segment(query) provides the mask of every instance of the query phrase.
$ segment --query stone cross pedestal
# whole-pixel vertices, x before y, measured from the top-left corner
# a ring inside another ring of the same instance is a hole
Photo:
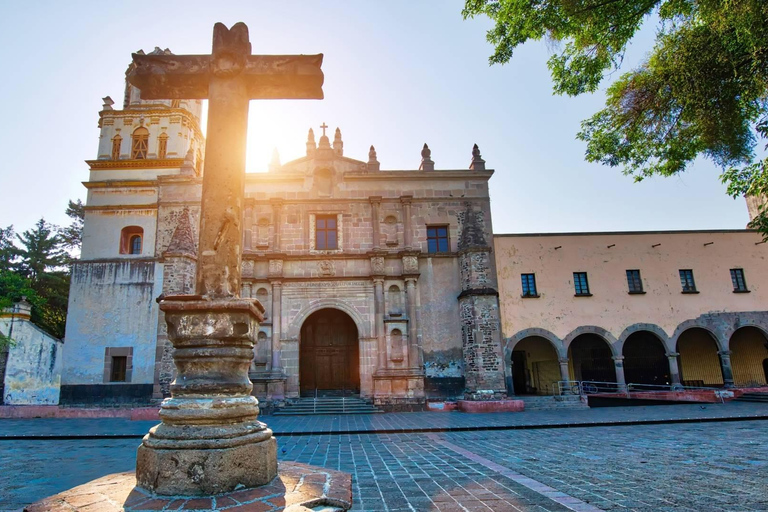
[[[263,316],[264,310],[260,303],[248,299],[206,300],[196,296],[166,298],[160,305],[168,325],[168,335],[175,348],[174,359],[178,374],[171,386],[172,397],[162,403],[160,413],[162,423],[151,429],[138,450],[136,475],[139,486],[160,495],[211,495],[230,491],[239,485],[251,487],[267,484],[277,475],[276,442],[270,429],[257,420],[259,411],[257,398],[250,396],[252,385],[247,375],[253,353],[253,337]]]

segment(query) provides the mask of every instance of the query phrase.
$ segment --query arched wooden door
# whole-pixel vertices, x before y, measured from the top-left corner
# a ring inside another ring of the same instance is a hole
[[[344,312],[334,309],[323,309],[310,315],[301,328],[300,341],[300,356],[299,360],[300,392],[302,396],[313,396],[316,392],[320,396],[328,396],[360,393],[359,362],[359,350],[357,329],[352,319]]]

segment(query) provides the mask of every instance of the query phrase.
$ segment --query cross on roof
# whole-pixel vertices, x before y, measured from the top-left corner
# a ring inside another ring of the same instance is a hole
[[[324,123],[319,127],[323,129],[323,134],[321,135],[325,136],[325,130],[329,127]]]

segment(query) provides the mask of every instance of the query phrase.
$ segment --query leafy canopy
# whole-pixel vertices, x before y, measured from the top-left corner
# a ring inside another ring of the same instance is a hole
[[[493,64],[503,64],[511,60],[515,48],[529,40],[546,39],[562,43],[561,50],[550,58],[548,64],[557,94],[575,95],[595,91],[606,74],[619,69],[628,45],[645,20],[656,14],[660,20],[655,43],[647,59],[638,68],[624,74],[608,88],[605,108],[583,122],[578,138],[587,142],[586,160],[620,168],[638,181],[652,175],[671,176],[683,171],[699,156],[709,158],[724,170],[722,178],[732,196],[749,195],[765,197],[768,192],[768,159],[756,158],[758,139],[768,139],[768,0],[466,0],[463,17],[486,15],[496,23],[486,36],[496,49],[489,60]],[[768,210],[763,207],[752,225],[768,236]]]

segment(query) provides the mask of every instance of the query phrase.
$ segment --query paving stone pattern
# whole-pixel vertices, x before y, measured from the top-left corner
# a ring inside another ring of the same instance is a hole
[[[768,510],[768,421],[729,422],[527,430],[393,434],[318,435],[279,438],[278,458],[352,473],[355,511],[451,511],[455,510],[532,511],[580,510],[577,504],[566,507],[504,474],[517,473],[586,504],[606,510],[677,511]],[[131,470],[135,460],[136,439],[107,440],[48,440],[0,441],[0,510],[13,510],[37,500],[110,473]],[[448,446],[460,447],[475,456],[464,456]]]

